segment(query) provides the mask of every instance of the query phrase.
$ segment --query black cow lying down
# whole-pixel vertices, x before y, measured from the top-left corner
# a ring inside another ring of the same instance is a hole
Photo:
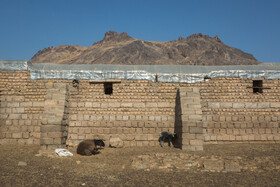
[[[95,140],[85,140],[79,143],[79,144],[77,148],[77,154],[89,156],[94,155],[99,153],[98,149],[102,147],[105,147],[105,142],[104,144],[103,140],[97,139],[93,139]],[[99,146],[99,148],[96,147]]]
[[[172,133],[164,131],[160,133],[159,141],[162,148],[163,146],[164,148],[164,142],[167,141],[168,141],[168,143],[169,147],[172,147],[173,146],[172,142],[176,137],[177,139],[177,135],[176,133]]]

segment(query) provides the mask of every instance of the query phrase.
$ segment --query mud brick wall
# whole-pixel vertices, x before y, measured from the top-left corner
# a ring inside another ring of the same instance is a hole
[[[179,84],[155,83],[148,81],[134,81],[122,80],[113,84],[113,94],[109,95],[104,93],[104,83],[100,82],[90,83],[90,81],[80,81],[79,88],[70,87],[70,111],[68,137],[67,144],[70,145],[76,144],[84,139],[93,138],[97,138],[104,139],[107,146],[110,138],[111,137],[119,137],[123,142],[124,146],[153,146],[158,145],[159,132],[166,131],[174,132],[175,118],[175,104],[176,94]]]
[[[68,85],[65,83],[59,83],[48,82],[46,85],[46,97],[44,105],[44,111],[42,115],[41,126],[41,134],[40,143],[41,149],[49,149],[47,150],[58,148],[65,146],[67,137],[68,125],[69,108],[68,107],[69,100],[68,95]]]
[[[0,71],[0,136],[0,144],[35,144],[39,145],[40,141],[40,127],[41,113],[43,112],[43,108],[45,95],[45,88],[40,82],[30,81],[30,75],[28,71]]]
[[[205,124],[204,135],[205,143],[247,141],[253,142],[262,141],[267,141],[276,142],[280,140],[280,131],[279,127],[280,115],[280,80],[268,80],[264,79],[263,82],[263,93],[253,93],[252,85],[253,79],[227,78],[217,78],[209,81],[206,87],[201,89],[201,95],[203,106],[203,120]]]
[[[196,151],[203,150],[203,145],[204,141],[203,132],[202,111],[201,109],[200,88],[198,87],[187,87],[183,88],[179,88],[179,96],[178,100],[180,100],[180,104],[175,108],[179,110],[175,112],[178,113],[175,117],[179,118],[180,123],[176,124],[176,129],[179,129],[175,132],[177,132],[181,143],[180,142],[181,147],[183,150],[187,150]]]
[[[31,80],[29,71],[0,71],[0,144],[34,144],[39,145],[42,138],[42,126],[47,98],[48,82],[66,84],[68,88],[65,94],[68,108],[64,106],[63,118],[61,124],[65,126],[62,131],[63,136],[61,142],[65,143],[65,137],[67,133],[66,145],[73,145],[85,139],[97,138],[104,139],[107,145],[111,137],[119,137],[123,142],[123,146],[158,146],[159,133],[163,131],[175,132],[184,131],[180,126],[184,121],[178,119],[178,101],[177,89],[185,87],[198,87],[200,96],[204,143],[245,142],[256,142],[261,141],[276,142],[280,141],[279,123],[280,119],[280,80],[263,80],[263,87],[270,89],[263,89],[263,93],[253,93],[253,79],[229,78],[216,78],[193,84],[163,83],[143,80],[136,81],[124,80],[111,81],[113,88],[113,94],[106,94],[104,90],[105,81],[79,80],[79,87],[72,85],[72,80]]]

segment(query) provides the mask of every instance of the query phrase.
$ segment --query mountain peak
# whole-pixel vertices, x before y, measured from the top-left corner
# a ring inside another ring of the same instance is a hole
[[[126,32],[121,33],[117,33],[116,31],[111,30],[107,32],[106,31],[104,38],[100,41],[101,43],[108,42],[120,42],[133,39],[133,38],[129,36]]]

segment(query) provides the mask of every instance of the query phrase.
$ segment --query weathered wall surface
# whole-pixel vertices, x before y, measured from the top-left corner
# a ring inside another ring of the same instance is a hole
[[[0,112],[0,144],[12,143],[29,144],[35,144],[39,145],[40,141],[40,125],[41,115],[43,111],[45,95],[45,87],[40,82],[35,82],[30,80],[30,76],[28,71],[0,71],[0,102],[1,107]]]
[[[271,80],[263,79],[263,86],[271,89],[264,89],[262,94],[253,92],[252,85],[253,79],[229,78],[215,78],[195,84],[163,83],[143,80],[134,81],[130,80],[121,80],[113,81],[113,94],[104,94],[104,82],[85,80],[80,80],[79,85],[74,87],[71,80],[30,80],[29,71],[0,71],[0,144],[14,143],[25,144],[35,144],[40,145],[41,140],[49,134],[42,127],[48,102],[48,83],[59,84],[65,83],[68,87],[63,98],[64,111],[63,115],[61,124],[65,126],[62,131],[61,142],[65,142],[64,134],[67,134],[67,145],[76,144],[84,139],[97,138],[104,139],[107,146],[110,138],[118,137],[122,140],[124,146],[157,146],[160,131],[179,131],[175,124],[183,123],[174,112],[178,110],[178,99],[176,95],[179,88],[187,87],[191,88],[195,87],[199,88],[202,120],[203,134],[197,136],[204,139],[204,143],[211,143],[235,141],[271,141],[276,142],[280,140],[279,118],[280,110],[280,83],[278,79]]]
[[[117,83],[113,83],[113,94],[109,95],[104,94],[104,83],[97,83],[89,84],[89,81],[80,81],[79,88],[72,87],[70,90],[70,118],[67,144],[76,143],[84,139],[91,138],[99,138],[104,139],[107,141],[112,137],[119,137],[123,142],[125,146],[153,146],[158,145],[159,132],[166,131],[174,132],[175,114],[175,103],[176,93],[178,85],[174,84],[160,83],[155,83],[148,81],[131,81],[123,80]]]
[[[215,78],[208,82],[207,86],[201,90],[201,99],[202,99],[204,123],[206,123],[204,131],[204,136],[205,142],[217,142],[240,141],[280,141],[280,135],[279,122],[280,120],[280,80],[263,80],[263,88],[263,93],[253,93],[253,89],[247,87],[252,87],[252,79],[226,78]]]

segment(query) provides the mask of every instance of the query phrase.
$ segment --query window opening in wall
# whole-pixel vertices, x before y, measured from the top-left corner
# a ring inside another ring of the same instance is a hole
[[[253,93],[263,93],[263,81],[261,80],[253,80]]]
[[[105,82],[104,85],[104,93],[108,95],[114,94],[113,93],[113,83],[111,82]]]

